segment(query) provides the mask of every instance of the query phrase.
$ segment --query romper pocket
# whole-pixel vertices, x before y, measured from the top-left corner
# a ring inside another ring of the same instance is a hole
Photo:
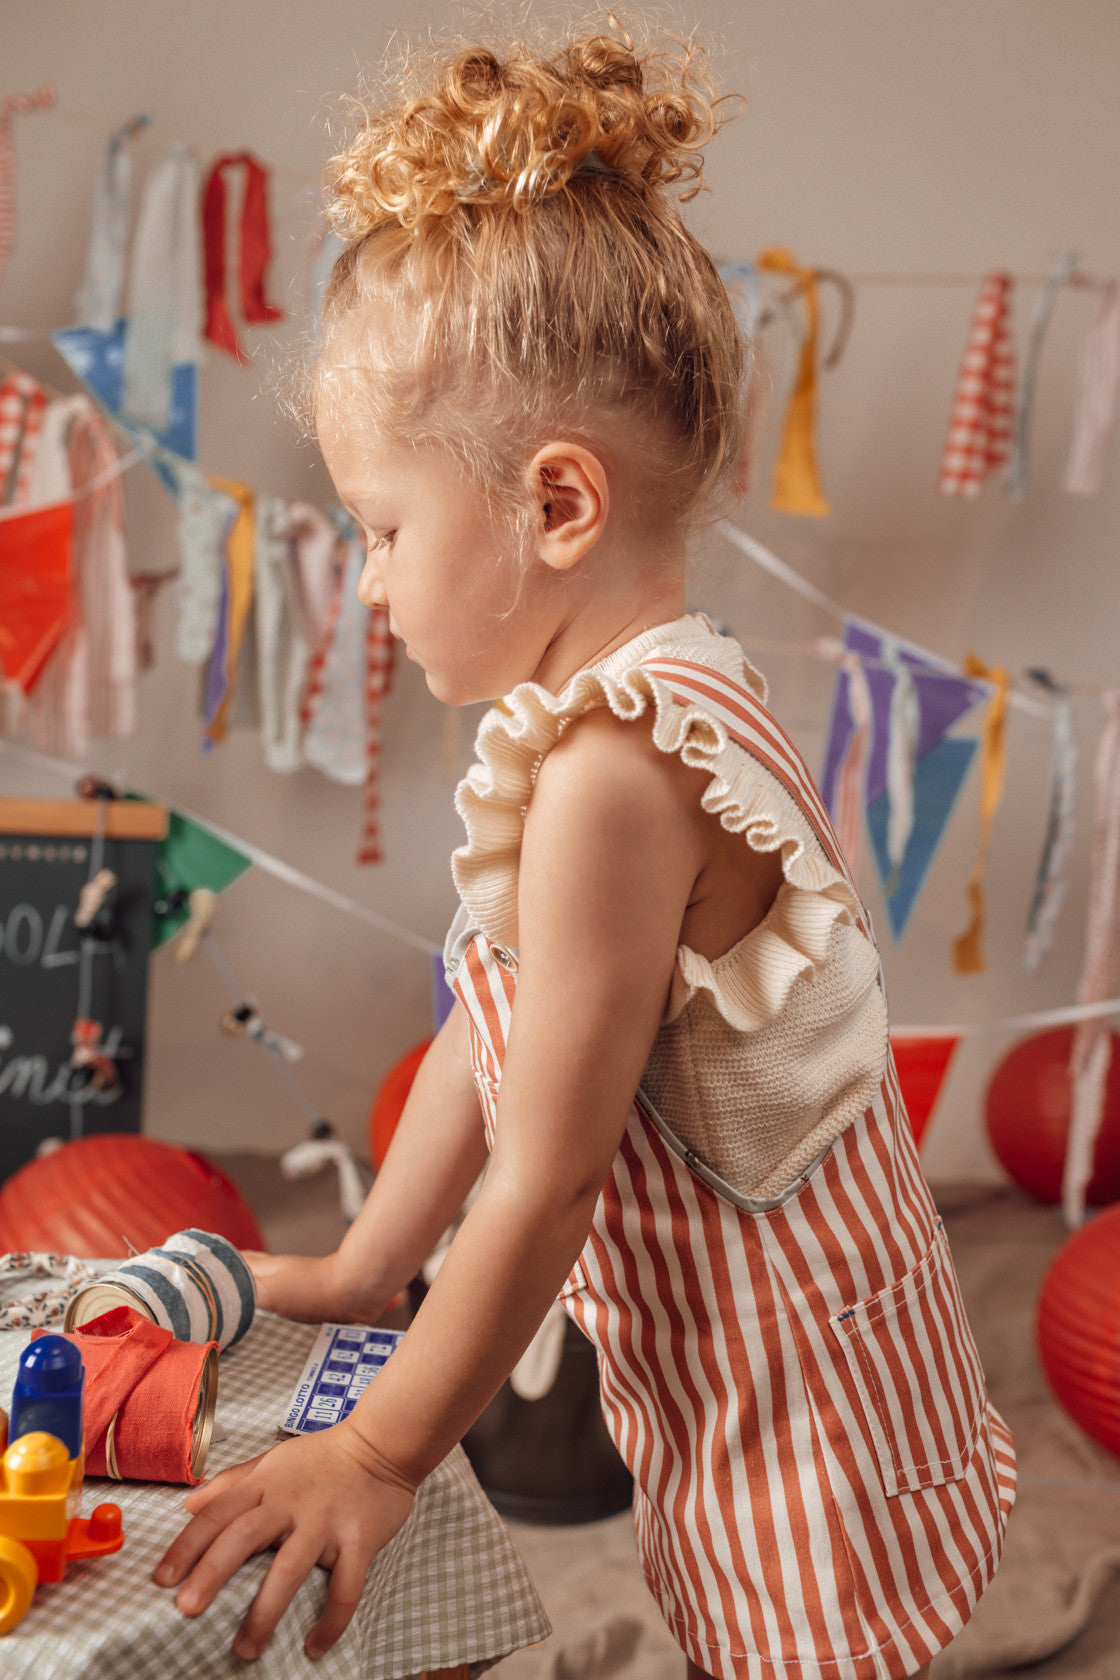
[[[851,1374],[865,1401],[866,1416],[887,1495],[917,1491],[960,1478],[972,1457],[988,1403],[983,1372],[966,1318],[947,1241],[939,1219],[932,1244],[922,1260],[894,1284],[834,1315],[829,1322],[843,1349]]]

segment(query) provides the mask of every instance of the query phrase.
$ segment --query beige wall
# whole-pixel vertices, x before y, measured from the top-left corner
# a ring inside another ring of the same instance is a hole
[[[1070,244],[1094,272],[1120,267],[1115,83],[1120,17],[1110,0],[945,0],[937,7],[896,0],[698,0],[680,12],[720,48],[724,82],[747,93],[748,110],[710,149],[710,193],[686,213],[717,255],[747,258],[769,243],[789,244],[800,259],[863,275],[908,271],[978,274],[997,265],[1036,275]],[[1120,474],[1094,503],[1060,493],[1079,345],[1093,299],[1071,291],[1061,296],[1041,367],[1028,498],[1017,507],[992,490],[976,505],[936,496],[938,455],[974,290],[858,284],[856,325],[845,360],[822,388],[820,454],[833,517],[820,523],[774,515],[765,504],[774,415],[742,522],[837,600],[951,659],[971,648],[1018,671],[1037,662],[1090,686],[1115,680]],[[0,0],[4,89],[57,80],[65,103],[112,123],[143,109],[157,120],[136,146],[138,176],[170,139],[189,139],[203,156],[249,147],[277,168],[275,295],[299,312],[313,191],[294,178],[315,176],[327,148],[322,123],[334,95],[383,50],[394,27],[443,23],[456,8],[338,0],[316,8],[256,0],[183,0],[175,7],[130,0]],[[388,862],[369,871],[352,864],[360,800],[309,771],[284,779],[264,771],[256,738],[244,732],[206,761],[198,754],[194,674],[173,660],[171,591],[159,601],[159,661],[143,682],[138,739],[97,748],[95,768],[204,815],[435,940],[454,906],[446,859],[458,833],[444,761],[444,717],[413,668],[403,669],[387,711],[383,790]],[[253,871],[225,895],[217,931],[228,959],[271,1023],[307,1045],[300,1078],[350,1139],[363,1141],[369,1096],[385,1068],[428,1027],[426,960]],[[963,887],[975,848],[977,780],[971,782],[903,946],[885,956],[896,1020],[976,1019],[1069,1002],[1077,982],[1085,898],[1086,827],[1054,958],[1037,978],[1021,973],[1018,952],[1045,820],[1048,739],[1039,723],[1016,715],[989,876],[989,972],[964,982],[951,974],[947,945],[965,921]],[[278,1150],[304,1136],[304,1123],[264,1056],[216,1031],[225,997],[210,967],[177,968],[164,950],[152,964],[149,1124],[153,1134],[197,1144]],[[21,244],[0,290],[0,322],[32,328],[66,324],[82,261],[98,134],[92,126],[44,115],[19,124]],[[312,450],[295,441],[271,394],[294,332],[255,333],[256,359],[247,373],[214,355],[203,373],[202,455],[206,466],[280,495],[327,500],[327,483]],[[822,617],[707,539],[692,596],[749,640],[799,640],[832,628]],[[984,1038],[962,1048],[932,1133],[926,1160],[932,1175],[994,1172],[977,1120],[984,1081],[1004,1042]],[[831,679],[803,656],[766,654],[775,708],[818,768]],[[173,562],[171,511],[161,491],[131,475],[131,545],[137,565],[158,571]],[[57,792],[59,783],[0,758],[3,792]],[[1078,703],[1084,802],[1099,704],[1088,694]],[[28,347],[23,362],[59,385],[65,377],[49,348]],[[1021,287],[1015,309],[1021,346],[1036,292]]]

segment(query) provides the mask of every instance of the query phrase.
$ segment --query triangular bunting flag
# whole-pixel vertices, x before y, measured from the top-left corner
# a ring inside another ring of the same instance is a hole
[[[949,729],[990,694],[990,685],[958,676],[930,654],[852,618],[845,625],[842,646],[861,660],[871,712],[870,742],[867,749],[864,788],[868,828],[894,940],[901,938],[977,748],[975,740],[945,739]],[[834,690],[820,791],[831,813],[839,807],[842,776],[857,728],[850,673],[840,668]],[[906,753],[892,752],[892,726],[899,724],[896,690],[903,679],[908,685],[908,698],[917,713]],[[901,831],[891,823],[892,794],[896,813],[902,795],[910,808]]]
[[[943,1035],[919,1038],[892,1037],[891,1045],[900,1087],[916,1142],[920,1144],[959,1040],[959,1035]]]
[[[250,867],[251,859],[208,829],[173,809],[169,814],[168,833],[157,849],[157,875],[160,897],[165,900],[179,889],[190,891],[197,887],[206,887],[219,894]],[[152,949],[156,948],[174,935],[189,918],[189,908],[185,902],[162,910],[158,903],[152,922]]]
[[[83,326],[60,330],[51,337],[60,354],[98,402],[141,444],[152,437],[163,450],[192,461],[197,455],[198,367],[193,363],[184,363],[172,369],[170,418],[167,426],[156,435],[120,417],[124,378],[124,343],[128,323],[122,319],[111,333]],[[155,456],[150,463],[174,495],[177,487],[170,470]]]

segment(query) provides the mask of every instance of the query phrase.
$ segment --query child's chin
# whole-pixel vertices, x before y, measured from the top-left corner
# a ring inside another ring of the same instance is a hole
[[[430,692],[442,703],[454,706],[466,706],[492,697],[479,695],[468,688],[465,684],[446,674],[425,670],[425,679]]]

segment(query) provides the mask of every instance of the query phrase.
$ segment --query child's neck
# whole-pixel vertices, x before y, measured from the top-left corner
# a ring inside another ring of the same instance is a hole
[[[579,671],[595,663],[644,632],[682,617],[686,611],[683,568],[655,573],[635,592],[607,587],[595,591],[568,612],[551,639],[531,680],[558,695]]]

